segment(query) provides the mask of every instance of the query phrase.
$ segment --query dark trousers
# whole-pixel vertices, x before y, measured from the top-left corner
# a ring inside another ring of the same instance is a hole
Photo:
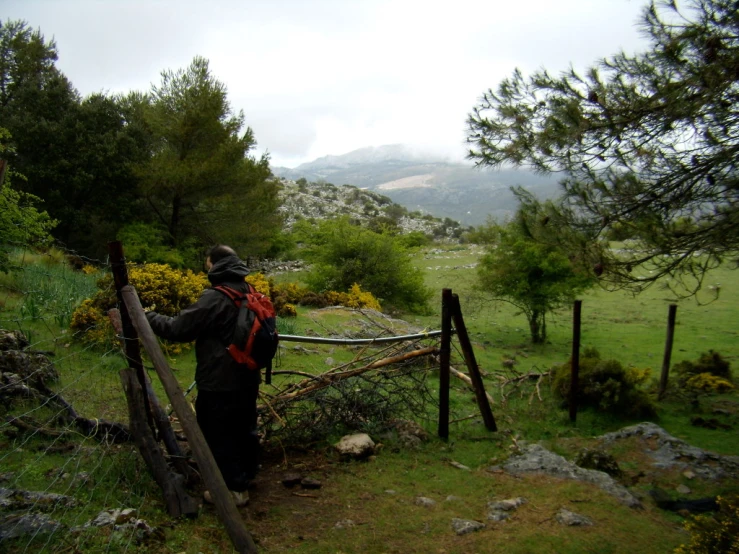
[[[198,423],[227,485],[230,490],[245,491],[249,483],[256,475],[259,463],[259,439],[257,433],[257,413],[256,409],[258,384],[233,392],[199,391],[195,405]]]

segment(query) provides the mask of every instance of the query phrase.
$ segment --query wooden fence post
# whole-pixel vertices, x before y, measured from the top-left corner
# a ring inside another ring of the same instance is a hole
[[[129,283],[125,259],[121,241],[113,241],[108,243],[111,266],[119,305],[119,310],[126,358],[132,371],[135,371],[139,384],[148,400],[142,406],[145,412],[152,431],[156,429],[167,450],[171,457],[172,463],[179,473],[185,477],[186,482],[191,483],[197,481],[197,474],[188,464],[184,454],[177,441],[168,416],[158,401],[144,368],[137,334],[133,326],[127,309],[121,295],[121,289]]]
[[[188,465],[178,444],[168,419],[152,390],[143,365],[137,334],[122,298],[121,289],[129,283],[121,242],[115,241],[108,244],[113,276],[119,303],[120,322],[125,354],[129,367],[121,371],[121,378],[128,403],[131,434],[146,464],[155,480],[162,490],[169,515],[176,517],[183,515],[194,517],[198,511],[198,503],[185,491],[184,482],[192,480],[194,472]],[[181,475],[170,470],[164,455],[158,445],[155,435],[157,429],[173,459],[173,465],[180,471]]]
[[[195,416],[170,368],[155,336],[147,320],[135,289],[128,284],[121,292],[133,324],[151,360],[182,426],[196,460],[206,486],[212,495],[217,511],[237,551],[248,554],[256,553],[256,547],[251,536],[247,530],[211,452],[197,423]]]
[[[477,403],[483,418],[486,428],[491,431],[497,431],[497,426],[485,392],[483,381],[475,358],[473,349],[470,341],[462,314],[458,294],[452,294],[452,311],[456,332],[474,388]]]
[[[581,329],[581,310],[582,300],[575,300],[573,310],[573,340],[571,362],[571,377],[569,407],[569,413],[570,421],[574,423],[576,421],[578,404],[579,374],[579,362]]]
[[[665,394],[668,383],[669,370],[671,358],[676,320],[676,316],[677,304],[670,304],[668,311],[668,319],[667,332],[662,367],[658,393],[658,400],[661,400]]]
[[[451,329],[451,309],[452,293],[451,289],[442,289],[442,309],[440,354],[439,395],[439,411],[438,436],[443,439],[448,439],[449,433],[449,406],[450,384]]]

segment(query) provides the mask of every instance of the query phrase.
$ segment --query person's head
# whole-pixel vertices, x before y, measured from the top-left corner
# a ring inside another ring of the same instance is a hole
[[[236,252],[230,247],[226,245],[218,244],[208,249],[206,256],[206,267],[209,271],[213,265],[219,261],[229,256],[238,256]]]

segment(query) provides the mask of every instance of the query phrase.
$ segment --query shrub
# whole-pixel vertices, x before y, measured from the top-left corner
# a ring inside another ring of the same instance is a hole
[[[247,276],[245,281],[251,285],[260,293],[271,297],[271,284],[269,280],[261,273],[252,273]]]
[[[734,385],[727,380],[709,373],[699,373],[688,378],[685,382],[685,387],[693,392],[711,394],[719,394],[727,392],[730,390],[734,389]]]
[[[695,516],[685,522],[684,526],[691,534],[689,544],[682,544],[675,550],[675,554],[711,554],[720,552],[727,553],[739,553],[739,496],[733,495],[725,498],[720,496],[716,499],[720,510],[714,515],[701,515]]]
[[[386,304],[403,309],[420,312],[428,311],[427,303],[432,293],[424,284],[422,272],[413,266],[409,253],[402,245],[396,236],[381,234],[353,225],[346,217],[323,222],[312,230],[309,255],[314,263],[313,270],[307,278],[309,287],[316,292],[331,290],[348,290],[355,282]]]
[[[692,376],[699,374],[706,373],[731,381],[732,377],[730,367],[730,363],[724,359],[719,353],[712,350],[701,354],[696,362],[692,362],[686,360],[678,363],[673,366],[673,371],[680,375],[682,380],[687,380]]]
[[[177,270],[163,264],[145,264],[141,266],[128,266],[129,283],[135,287],[142,305],[146,309],[152,309],[164,315],[174,316],[182,309],[194,303],[208,284],[207,277],[201,273],[196,274],[189,270]],[[98,281],[98,290],[91,298],[84,301],[72,314],[70,328],[77,333],[76,337],[88,344],[103,346],[112,346],[115,342],[115,334],[107,316],[108,311],[118,306],[112,275],[108,274]]]
[[[359,284],[355,283],[350,288],[349,292],[345,293],[333,291],[328,291],[325,295],[329,303],[333,305],[340,305],[352,308],[364,308],[373,309],[378,311],[382,310],[377,300],[370,292],[362,291]]]
[[[287,303],[280,306],[279,310],[277,310],[277,315],[282,318],[289,317],[297,317],[297,310],[294,304]]]
[[[300,303],[303,297],[309,292],[307,288],[301,287],[296,283],[273,284],[272,282],[271,287],[273,299],[280,297],[283,297],[285,302],[290,303]]]
[[[649,379],[650,368],[641,369],[630,367],[625,368],[616,360],[601,360],[598,351],[586,348],[580,361],[578,396],[578,406],[589,407],[616,415],[631,417],[654,417],[656,413],[655,406],[646,393],[637,387]],[[552,387],[555,395],[562,399],[566,407],[569,402],[571,383],[571,361],[555,368]]]

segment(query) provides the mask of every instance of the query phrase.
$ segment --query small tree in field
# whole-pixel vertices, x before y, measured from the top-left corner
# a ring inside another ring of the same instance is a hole
[[[477,233],[488,243],[487,253],[481,258],[478,270],[478,287],[497,300],[508,302],[521,310],[528,320],[532,343],[543,343],[546,339],[546,315],[551,312],[574,300],[576,294],[594,284],[594,276],[576,271],[567,256],[552,246],[535,240],[528,231],[519,209],[519,218],[503,226],[491,223]]]

